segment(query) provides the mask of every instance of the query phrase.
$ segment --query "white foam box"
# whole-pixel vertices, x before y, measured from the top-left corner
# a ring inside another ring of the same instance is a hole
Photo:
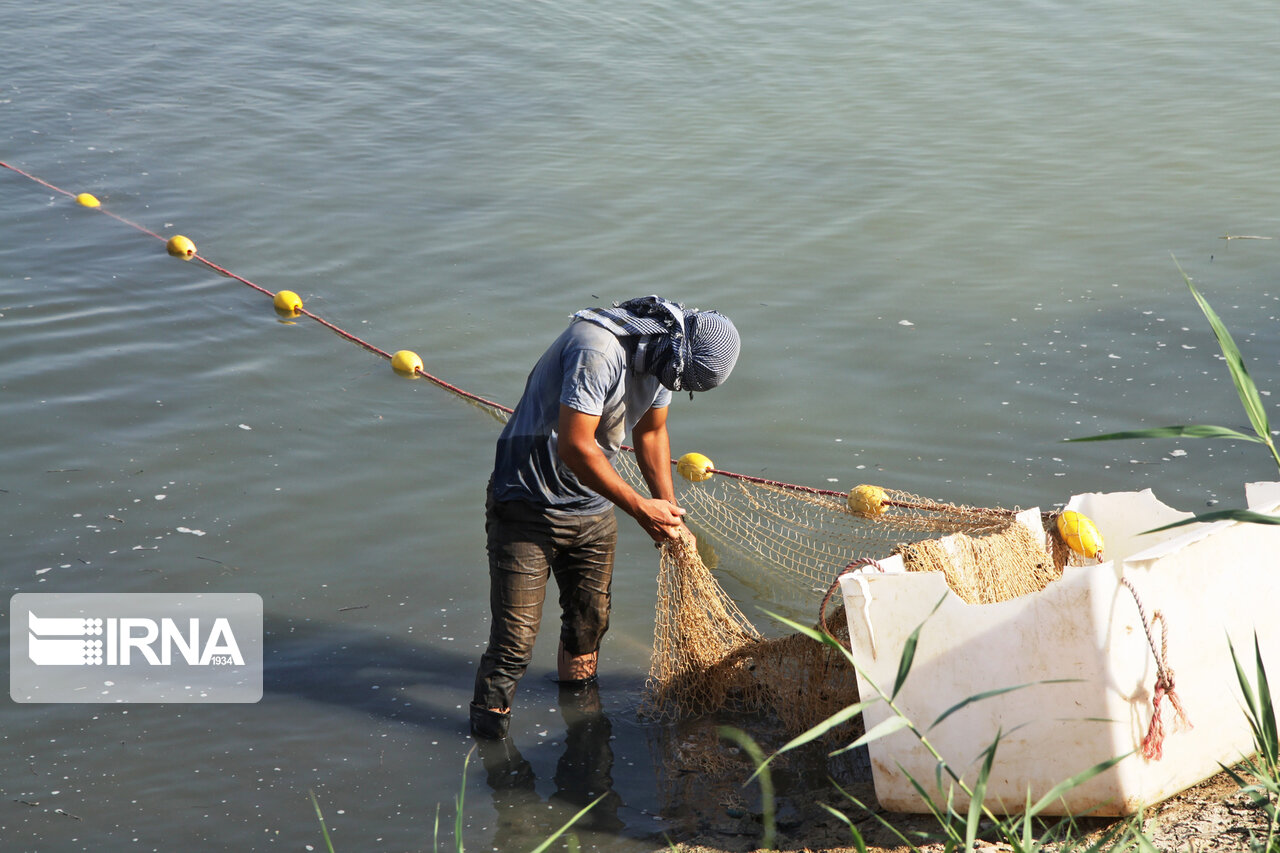
[[[841,583],[862,699],[892,690],[905,642],[922,622],[913,667],[894,702],[970,785],[975,781],[987,745],[1002,736],[984,802],[998,814],[1018,813],[1065,779],[1115,756],[1128,755],[1119,764],[1062,795],[1043,814],[1125,815],[1161,801],[1221,771],[1254,749],[1228,644],[1229,638],[1252,680],[1255,630],[1265,659],[1280,674],[1280,558],[1280,526],[1222,521],[1148,535],[1142,532],[1187,517],[1145,492],[1078,494],[1066,506],[1092,518],[1104,538],[1106,563],[1065,569],[1062,577],[1038,593],[990,605],[968,605],[948,589],[941,573],[905,572],[898,556],[880,561],[884,570],[844,574]],[[936,792],[936,761],[913,734],[904,728],[869,744],[876,798],[890,812],[924,812],[928,810],[907,776]],[[1123,576],[1135,587],[1149,619],[1159,610],[1167,622],[1167,664],[1175,675],[1175,690],[1193,728],[1177,730],[1170,700],[1162,701],[1163,755],[1158,761],[1142,757],[1142,744],[1152,717],[1157,665],[1132,593],[1119,582]],[[1247,486],[1249,508],[1272,513],[1280,504],[1280,483]],[[936,719],[967,697],[1026,684],[1030,686],[969,704],[930,729]],[[893,714],[883,701],[862,714],[868,731]],[[1040,531],[1039,511],[1030,510],[1019,519]],[[956,789],[956,801],[963,807],[968,800]]]

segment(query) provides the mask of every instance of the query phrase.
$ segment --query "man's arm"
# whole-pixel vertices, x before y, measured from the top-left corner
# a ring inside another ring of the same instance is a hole
[[[648,451],[638,446],[638,459],[647,482],[657,497],[645,498],[628,485],[615,471],[595,440],[595,432],[601,417],[583,413],[561,404],[558,426],[558,452],[560,457],[583,484],[612,502],[637,521],[657,543],[676,538],[683,525],[681,517],[685,511],[674,503],[670,475],[669,449],[661,450],[665,457],[660,468],[665,469],[665,488],[660,476],[654,476],[653,456],[655,443],[668,448],[665,424],[665,410],[650,410],[636,427],[633,436],[649,445]],[[660,439],[653,428],[642,432],[641,425],[656,412],[661,412]]]
[[[650,408],[634,427],[632,437],[635,444],[637,461],[652,496],[675,504],[671,467],[670,442],[666,424],[668,408]]]

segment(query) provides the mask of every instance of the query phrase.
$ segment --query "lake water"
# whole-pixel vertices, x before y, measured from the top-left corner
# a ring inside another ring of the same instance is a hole
[[[515,402],[529,366],[577,308],[653,292],[731,315],[744,337],[744,355],[724,388],[672,406],[673,451],[702,451],[721,468],[830,489],[871,482],[965,504],[1051,507],[1078,492],[1149,488],[1182,510],[1239,504],[1243,481],[1273,476],[1265,450],[1215,441],[1062,444],[1065,437],[1175,423],[1245,424],[1224,364],[1173,259],[1193,278],[1233,331],[1264,394],[1280,374],[1280,242],[1223,236],[1280,237],[1280,21],[1265,3],[1170,1],[1157,8],[1086,0],[746,3],[405,2],[152,4],[0,1],[0,158],[159,233],[191,236],[202,255],[268,288],[298,291],[309,309],[387,350],[416,349],[431,373],[498,402]],[[0,570],[10,592],[252,592],[266,603],[266,694],[258,705],[3,705],[0,838],[10,850],[324,849],[308,792],[315,792],[339,850],[431,850],[438,803],[442,838],[452,838],[453,800],[463,790],[467,848],[528,849],[564,815],[555,802],[567,728],[553,687],[554,631],[545,634],[517,700],[514,737],[532,776],[516,806],[495,795],[476,761],[463,781],[466,701],[488,624],[482,500],[498,423],[429,383],[398,378],[383,362],[309,321],[283,322],[260,293],[165,254],[159,242],[0,168]],[[602,680],[616,818],[581,836],[591,849],[648,850],[671,823],[670,791],[654,753],[661,731],[635,718],[651,646],[656,556],[639,529],[625,522]],[[771,605],[767,577],[736,584],[746,613]]]

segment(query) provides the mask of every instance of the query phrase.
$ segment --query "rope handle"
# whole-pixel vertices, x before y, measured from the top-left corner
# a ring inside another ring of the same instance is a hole
[[[1148,644],[1156,663],[1157,675],[1152,703],[1153,707],[1152,718],[1142,744],[1143,757],[1150,761],[1160,761],[1163,756],[1164,729],[1161,710],[1162,701],[1166,696],[1174,707],[1175,715],[1174,728],[1193,728],[1176,693],[1174,672],[1167,662],[1168,620],[1160,610],[1154,611],[1149,621],[1146,615],[1145,608],[1135,587],[1128,578],[1121,578],[1121,582],[1130,592],[1134,599],[1147,638]],[[1156,645],[1153,632],[1154,625],[1158,620],[1161,630],[1161,642],[1158,650]]]
[[[832,596],[840,584],[840,579],[846,574],[856,571],[865,566],[873,567],[877,572],[884,572],[883,567],[874,559],[865,557],[850,562],[838,573],[821,601],[819,611],[819,628],[826,636],[839,643],[838,639],[831,632],[827,626],[826,608]]]

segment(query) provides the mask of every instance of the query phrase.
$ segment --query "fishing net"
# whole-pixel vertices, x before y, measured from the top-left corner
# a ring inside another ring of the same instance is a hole
[[[832,591],[834,578],[853,563],[900,552],[909,571],[941,571],[963,600],[980,604],[1026,594],[1053,581],[1070,555],[1061,535],[1074,536],[1090,556],[1097,559],[1101,541],[1078,530],[1060,535],[1054,524],[1045,543],[1018,525],[1014,512],[941,503],[898,491],[859,486],[850,495],[783,484],[719,471],[711,478],[710,460],[690,453],[677,466],[691,483],[678,495],[691,523],[704,537],[666,546],[661,561],[655,645],[645,709],[655,717],[681,719],[735,709],[769,713],[793,731],[810,726],[856,698],[856,680],[840,654],[800,634],[766,639],[744,616],[707,567],[715,546],[734,554],[743,570],[754,569],[775,596],[786,586],[811,601]],[[296,293],[268,290],[195,253],[191,240],[176,236],[167,241],[171,251],[273,298],[278,310],[309,317],[344,338],[390,361],[397,371],[426,378],[504,422],[511,409],[450,384],[424,370],[420,357],[408,351],[389,353],[303,308]],[[102,207],[91,194],[76,195],[2,161],[0,166],[160,240],[165,238]],[[646,489],[633,457],[620,453],[614,464],[637,489]],[[819,608],[826,630],[839,638],[847,630],[838,610],[829,617]]]
[[[655,642],[644,712],[650,716],[676,719],[725,711],[769,714],[782,723],[785,732],[799,733],[841,709],[857,698],[856,674],[839,652],[800,633],[774,638],[763,637],[722,589],[700,557],[693,536],[664,545],[660,562]],[[828,631],[846,643],[849,632],[838,609],[827,621]]]
[[[977,537],[961,533],[941,539],[926,540],[905,545],[900,549],[907,571],[939,571],[943,573],[950,588],[962,600],[970,604],[985,604],[1008,600],[1038,591],[1061,576],[1062,566],[1054,562],[1053,553],[1022,524],[1014,523],[1003,529]]]
[[[707,565],[731,553],[736,573],[764,576],[773,595],[782,596],[784,588],[805,598],[831,634],[847,646],[847,624],[839,607],[828,613],[826,605],[839,575],[852,565],[901,553],[907,571],[942,571],[955,594],[968,603],[1000,602],[1041,589],[1058,577],[1070,554],[1056,535],[1039,536],[1015,519],[1016,511],[942,503],[897,490],[861,486],[850,494],[797,487],[752,478],[713,476],[702,482],[683,483],[678,498],[699,538],[664,545],[660,562],[654,648],[643,712],[657,719],[678,720],[725,711],[766,714],[779,721],[789,734],[796,735],[857,700],[856,674],[839,652],[802,634],[765,638],[728,595]],[[614,463],[632,483],[643,484],[633,459],[622,453]]]

